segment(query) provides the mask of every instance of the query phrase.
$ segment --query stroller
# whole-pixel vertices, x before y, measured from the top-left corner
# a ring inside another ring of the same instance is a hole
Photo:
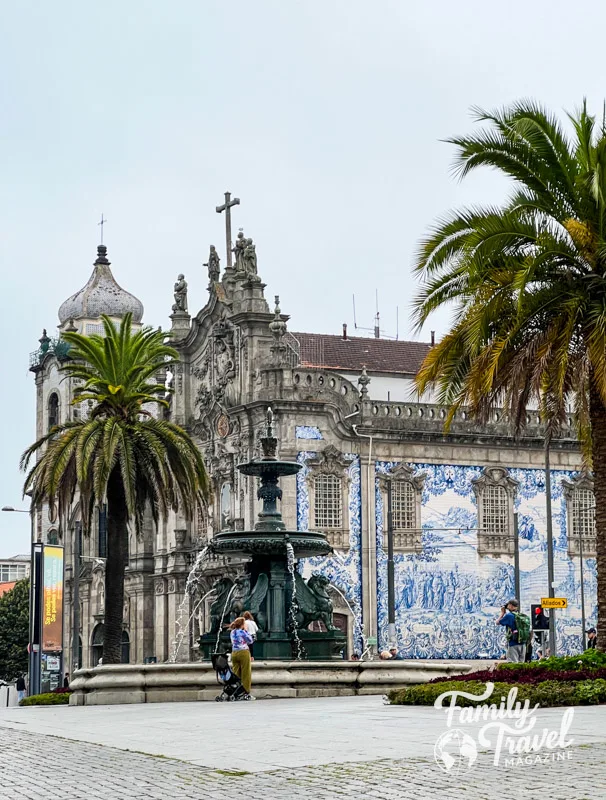
[[[228,655],[225,653],[213,653],[211,656],[211,661],[216,673],[218,682],[222,687],[222,693],[215,698],[216,702],[246,700],[250,697],[245,691],[240,679],[233,673],[228,661]]]

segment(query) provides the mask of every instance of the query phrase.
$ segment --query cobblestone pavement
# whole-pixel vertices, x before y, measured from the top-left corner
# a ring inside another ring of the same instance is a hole
[[[477,763],[466,775],[447,775],[432,761],[418,758],[316,766],[253,773],[210,769],[171,759],[0,727],[0,797],[4,800],[165,800],[171,799],[208,800],[232,799],[238,795],[254,800],[280,798],[317,800],[355,796],[375,798],[438,799],[494,800],[505,792],[507,797],[543,796],[553,800],[583,800],[597,797],[596,788],[606,786],[606,744],[587,744],[571,749],[569,760],[538,766],[493,767],[489,754],[481,754]],[[245,749],[245,741],[236,744]]]

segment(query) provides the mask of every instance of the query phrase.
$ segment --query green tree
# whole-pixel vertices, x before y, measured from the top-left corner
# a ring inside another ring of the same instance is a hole
[[[461,178],[480,166],[492,167],[514,183],[510,198],[501,206],[456,211],[438,223],[420,247],[416,268],[424,283],[415,305],[416,321],[420,327],[432,312],[444,306],[455,307],[452,328],[428,355],[416,379],[419,391],[434,385],[440,401],[451,406],[450,418],[462,404],[485,421],[493,407],[504,406],[518,431],[525,424],[527,407],[533,402],[539,403],[550,437],[565,418],[569,404],[574,408],[587,462],[593,468],[595,489],[598,585],[598,647],[606,650],[606,125],[589,114],[585,105],[569,118],[568,134],[553,115],[531,102],[522,102],[492,113],[476,111],[476,120],[484,124],[476,135],[449,139],[457,148],[456,170]]]
[[[28,657],[27,648],[29,640],[29,579],[24,579],[17,582],[13,588],[0,597],[0,680],[11,681],[28,670]]]
[[[93,404],[89,419],[67,422],[56,427],[30,447],[22,457],[22,468],[27,470],[30,459],[37,454],[40,458],[26,476],[24,491],[31,491],[34,507],[43,502],[57,505],[60,518],[65,519],[69,508],[78,492],[84,531],[90,527],[94,508],[107,504],[107,548],[103,664],[120,663],[124,586],[124,569],[128,559],[128,527],[131,523],[138,533],[142,528],[145,510],[150,509],[155,522],[166,518],[171,509],[191,518],[208,497],[208,481],[201,454],[186,431],[165,419],[152,417],[151,407],[167,407],[165,386],[157,382],[156,373],[177,360],[179,354],[166,343],[163,331],[147,328],[133,331],[131,315],[125,315],[118,330],[108,317],[103,317],[104,335],[85,336],[71,331],[61,334],[70,345],[69,360],[62,366],[65,375],[82,381],[74,393],[74,402],[89,400]]]

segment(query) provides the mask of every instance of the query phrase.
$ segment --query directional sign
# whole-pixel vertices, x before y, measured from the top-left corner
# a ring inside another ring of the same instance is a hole
[[[541,605],[545,608],[567,608],[567,598],[555,597],[551,598],[541,598]]]

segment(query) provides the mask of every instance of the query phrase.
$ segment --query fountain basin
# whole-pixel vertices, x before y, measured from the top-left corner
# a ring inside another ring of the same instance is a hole
[[[287,541],[292,545],[296,559],[326,555],[333,551],[322,533],[294,531],[275,531],[253,530],[251,531],[223,531],[215,535],[210,546],[213,552],[238,556],[253,556],[284,557]]]
[[[266,662],[254,660],[252,674],[253,694],[258,698],[342,696],[380,694],[405,685],[423,683],[437,677],[462,674],[478,668],[477,664],[452,661],[433,662],[418,660],[405,661],[331,662],[296,661]],[[221,690],[210,662],[183,664],[121,665],[102,666],[75,671],[70,684],[73,693],[70,698],[70,705],[105,705],[160,702],[213,701]]]

